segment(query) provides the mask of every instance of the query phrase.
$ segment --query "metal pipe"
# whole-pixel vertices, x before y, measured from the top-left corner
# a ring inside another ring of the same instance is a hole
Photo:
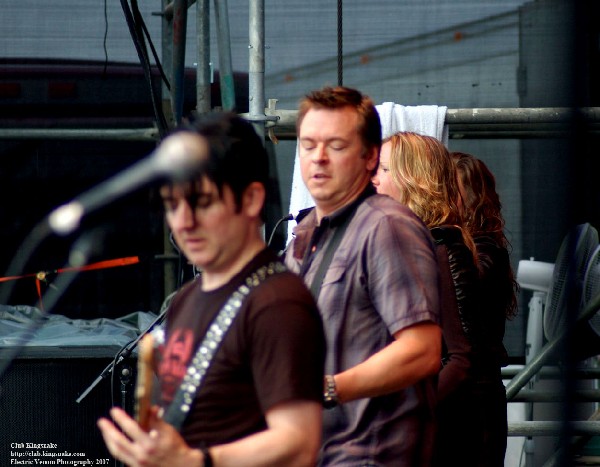
[[[170,20],[173,18],[174,6],[174,2],[169,2],[164,4],[163,11],[158,15],[163,15],[166,19]],[[188,8],[192,6],[197,1],[195,0],[187,0],[187,2]]]
[[[546,363],[555,353],[559,349],[562,342],[567,335],[563,333],[555,339],[545,344],[537,355],[514,377],[511,380],[506,387],[506,392],[507,400],[511,401],[516,395],[529,381]],[[584,322],[590,319],[597,311],[600,307],[600,293],[595,298],[588,303],[578,318],[578,322]]]
[[[508,436],[555,436],[561,433],[564,423],[555,421],[522,421],[518,422],[509,422],[508,427]],[[572,421],[570,422],[573,433],[578,434],[587,434],[600,435],[600,422],[594,421]]]
[[[560,379],[565,372],[560,367],[552,366],[546,366],[539,371],[536,376],[543,379]],[[600,379],[600,368],[594,368],[583,367],[574,369],[574,375],[581,379]],[[501,374],[504,379],[512,378],[525,368],[525,365],[511,365],[501,369]]]
[[[169,16],[163,16],[161,29],[162,33],[161,42],[162,46],[161,57],[163,68],[169,79],[170,84],[173,80],[173,23],[172,14]],[[175,262],[165,261],[162,266],[163,280],[163,292],[165,298],[177,287],[177,280],[178,276],[177,265]],[[170,96],[170,90],[163,81],[162,88],[162,108],[169,127],[172,128],[176,125]],[[162,248],[164,253],[168,255],[176,253],[170,239],[170,230],[164,218],[162,219]],[[169,6],[169,0],[162,0],[163,7]]]
[[[159,135],[156,128],[124,129],[47,129],[22,128],[0,128],[0,140],[4,139],[9,140],[31,140],[48,139],[71,140],[97,140],[120,141],[142,141],[155,142],[159,140]]]
[[[173,82],[173,37],[172,14],[169,17],[165,16],[162,18],[161,35],[161,43],[162,47],[161,54],[161,59],[164,70],[168,77],[169,83]],[[166,83],[162,82],[161,93],[162,110],[169,128],[175,127],[175,122],[172,104],[170,96],[171,91]],[[170,0],[162,0],[164,6]]]
[[[587,120],[593,120],[600,123],[600,107],[582,108],[577,110],[569,108],[553,108],[474,108],[468,109],[464,108],[452,109],[447,109],[445,118],[445,122],[449,124],[458,123],[466,124],[501,123],[521,124],[540,123],[567,123],[571,121],[577,113]]]
[[[509,402],[540,402],[544,403],[549,402],[560,402],[565,400],[565,395],[559,391],[547,391],[525,390],[520,390]],[[574,400],[580,402],[595,402],[600,401],[600,390],[580,390],[578,391],[574,391],[573,396]]]
[[[544,467],[558,467],[561,461],[568,452],[577,452],[586,445],[592,436],[588,433],[571,438],[569,446],[563,445],[553,453],[553,455],[547,459],[543,466]],[[600,417],[600,413],[597,409],[589,418],[588,421],[598,421]]]
[[[224,110],[233,110],[235,107],[235,93],[232,66],[230,35],[227,0],[215,0],[215,10],[219,59],[219,71],[221,98],[221,105]]]
[[[264,78],[265,65],[264,54],[264,36],[265,32],[264,25],[264,0],[250,0],[249,7],[249,118],[253,123],[254,128],[264,141],[265,133],[265,121],[264,123],[265,111]]]
[[[457,124],[468,124],[475,125],[508,123],[512,124],[555,123],[568,123],[573,117],[574,110],[567,108],[460,108],[456,109],[447,109],[444,122],[450,125]],[[280,117],[276,125],[294,129],[297,116],[297,110],[285,110],[277,109],[270,112]],[[578,113],[587,121],[600,123],[600,107],[579,108]]]
[[[208,113],[211,109],[211,82],[210,45],[210,0],[198,0],[196,7],[197,37],[197,65],[196,88],[196,109],[199,114]]]
[[[556,125],[566,123],[571,109],[557,108],[540,109],[536,108],[515,108],[493,109],[480,108],[482,109],[448,109],[445,122],[449,124],[450,137],[481,138],[513,138],[536,137],[561,137]],[[66,132],[71,132],[69,137],[81,139],[98,139],[98,133],[104,131],[119,134],[120,130],[109,129],[103,130],[69,129],[34,129],[32,124],[22,128],[18,127],[24,125],[15,120],[11,129],[0,129],[0,139],[22,139],[26,134],[30,134],[34,137],[40,137],[28,132],[44,132],[45,137],[49,139],[62,139]],[[274,130],[276,136],[281,139],[296,139],[296,128],[297,110],[278,109],[267,107],[264,111],[264,116],[259,111],[257,119],[249,114],[240,114],[252,121],[265,121],[265,128]],[[586,124],[595,132],[600,132],[600,107],[580,108],[581,115],[585,120]],[[488,123],[493,117],[497,121],[496,126]],[[480,126],[487,129],[484,131],[477,131]],[[154,131],[147,128],[148,132]],[[461,131],[456,130],[461,127]]]
[[[184,93],[185,50],[186,46],[187,18],[187,13],[188,9],[187,0],[174,0],[173,31],[173,55],[171,89],[171,99],[174,117],[176,125],[180,125],[183,115]]]
[[[589,126],[590,130],[596,132],[600,131],[600,106],[575,110],[567,108],[497,108],[447,109],[445,120],[449,130],[449,137],[454,139],[471,138],[552,138],[568,136],[571,123],[575,115],[579,116],[581,121]],[[267,122],[267,128],[274,127],[274,131],[278,138],[285,139],[296,139],[296,130],[297,110],[266,109],[267,114],[276,117],[274,122]]]

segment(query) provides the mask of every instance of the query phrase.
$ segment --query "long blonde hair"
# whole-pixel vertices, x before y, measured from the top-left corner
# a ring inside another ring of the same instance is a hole
[[[444,225],[454,225],[461,229],[465,243],[476,257],[476,248],[472,237],[464,222],[458,203],[460,193],[454,164],[447,149],[440,141],[433,137],[412,132],[399,132],[387,138],[382,142],[391,144],[389,167],[391,177],[399,189],[399,201],[406,205],[416,214],[420,217],[428,228]]]

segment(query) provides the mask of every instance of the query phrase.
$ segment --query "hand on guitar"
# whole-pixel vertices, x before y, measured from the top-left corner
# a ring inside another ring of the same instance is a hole
[[[98,422],[98,426],[108,449],[112,456],[131,467],[186,467],[203,465],[203,456],[201,451],[189,447],[175,428],[161,419],[158,415],[158,406],[151,406],[147,417],[149,432],[144,429],[122,409],[117,407],[112,408],[110,412],[113,422],[103,417]]]
[[[112,408],[110,414],[113,419],[114,423],[106,418],[100,418],[98,424],[107,447],[112,455],[129,466],[135,467],[140,466],[151,467],[155,466],[186,467],[193,465],[202,465],[203,457],[201,452],[189,447],[174,427],[162,420],[159,415],[159,406],[152,406],[152,391],[154,376],[154,336],[149,333],[141,339],[138,350],[137,375],[137,381],[135,391],[135,418],[130,417],[122,408]]]

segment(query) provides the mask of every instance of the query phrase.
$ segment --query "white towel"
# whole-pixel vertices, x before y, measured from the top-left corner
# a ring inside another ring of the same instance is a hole
[[[448,126],[444,123],[447,107],[443,106],[430,105],[412,106],[405,106],[389,102],[385,102],[376,106],[379,115],[382,127],[382,138],[386,138],[400,131],[411,131],[417,133],[435,137],[446,145],[448,144]]]
[[[415,106],[404,106],[388,101],[376,106],[380,117],[382,128],[382,138],[386,138],[399,131],[410,131],[435,137],[441,141],[447,146],[448,142],[448,126],[445,122],[446,106],[427,105]],[[314,205],[314,201],[305,186],[301,176],[298,157],[298,145],[296,150],[290,200],[289,212],[294,213]],[[287,243],[292,240],[292,231],[296,221],[289,221],[288,226]]]

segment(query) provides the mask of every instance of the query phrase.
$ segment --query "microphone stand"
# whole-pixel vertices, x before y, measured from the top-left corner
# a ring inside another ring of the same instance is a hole
[[[78,404],[104,379],[113,372],[116,366],[120,364],[129,357],[141,339],[153,329],[157,325],[163,322],[166,316],[167,308],[166,306],[165,308],[153,322],[135,339],[123,347],[115,356],[112,362],[108,364],[100,374],[76,400]],[[122,405],[125,409],[126,393],[125,387],[128,383],[131,376],[131,371],[129,368],[125,368],[121,373]]]
[[[19,337],[15,345],[5,352],[0,352],[0,380],[12,362],[21,352],[25,346],[34,336],[53,309],[63,294],[73,282],[78,275],[78,271],[70,272],[71,271],[62,273],[44,295],[43,302],[46,304],[40,315],[30,323]],[[96,232],[83,235],[74,245],[69,255],[69,260],[64,268],[83,266],[88,261],[94,247],[94,242],[97,237]]]
[[[112,362],[108,364],[100,374],[76,400],[78,404],[104,379],[114,371],[115,367],[129,357],[141,339],[153,329],[157,325],[163,322],[166,316],[168,306],[162,306],[164,308],[156,319],[135,339],[123,347],[115,356]],[[132,372],[130,366],[124,366],[121,371],[120,377],[121,387],[121,407],[127,411],[126,403],[127,399],[127,388],[131,380]],[[118,466],[124,466],[123,462],[118,462]],[[111,392],[112,395],[112,387]]]
[[[6,271],[6,276],[16,276],[22,273],[27,263],[37,249],[46,238],[52,233],[49,227],[46,223],[38,223],[27,236],[12,259]],[[9,282],[0,289],[0,304],[7,304],[12,294],[15,284]]]

